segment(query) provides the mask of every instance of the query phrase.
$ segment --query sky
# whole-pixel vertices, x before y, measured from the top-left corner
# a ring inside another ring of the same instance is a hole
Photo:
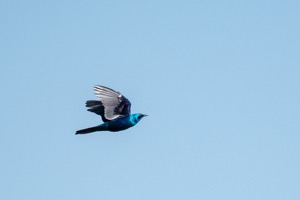
[[[1,121],[0,132],[0,197],[6,200],[66,200],[98,199],[113,200],[125,199],[132,200],[183,200],[218,200],[296,200],[300,199],[300,55],[300,2],[295,0],[211,1],[190,0],[184,1],[157,0],[147,1],[130,0],[126,1],[76,1],[36,0],[22,1],[1,0],[0,5],[0,87],[1,91],[0,110]],[[116,133],[100,132],[84,135],[75,135],[75,131],[102,123],[100,116],[86,111],[85,101],[96,99],[93,93],[93,86],[98,84],[112,88],[124,94],[132,103],[132,112],[148,114],[139,124],[125,131]]]

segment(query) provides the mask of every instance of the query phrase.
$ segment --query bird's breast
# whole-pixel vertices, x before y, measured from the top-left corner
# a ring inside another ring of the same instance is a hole
[[[108,123],[108,129],[111,131],[119,131],[127,129],[135,125],[130,121],[128,117],[121,117],[123,118],[118,118],[109,122]]]

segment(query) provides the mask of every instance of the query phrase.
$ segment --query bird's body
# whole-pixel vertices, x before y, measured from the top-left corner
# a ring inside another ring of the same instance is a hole
[[[138,113],[136,114],[130,114],[130,110],[131,104],[127,98],[122,95],[122,94],[111,89],[103,86],[95,86],[94,88],[96,95],[101,100],[90,100],[86,102],[86,107],[89,107],[88,111],[90,111],[100,115],[104,123],[97,126],[92,127],[76,131],[76,134],[85,134],[97,131],[108,131],[115,132],[125,130],[137,124],[146,115]]]
[[[81,130],[77,131],[76,134],[83,134],[98,131],[108,131],[115,132],[125,130],[137,124],[139,120],[138,121],[138,117],[142,114],[132,114],[126,116],[117,118],[113,120],[105,122],[104,123],[97,126]]]

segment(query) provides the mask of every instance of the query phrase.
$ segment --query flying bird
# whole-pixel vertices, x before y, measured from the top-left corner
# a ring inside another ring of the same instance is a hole
[[[141,119],[147,115],[139,113],[131,114],[131,104],[129,100],[123,95],[119,92],[104,86],[96,85],[94,87],[94,91],[99,100],[88,100],[86,103],[86,107],[88,107],[88,111],[92,112],[101,116],[103,123],[97,126],[92,127],[76,131],[76,134],[85,134],[94,132],[99,131],[108,131],[115,132],[124,130],[129,128],[137,124]]]

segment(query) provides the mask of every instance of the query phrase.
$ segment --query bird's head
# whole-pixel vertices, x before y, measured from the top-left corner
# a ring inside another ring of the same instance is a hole
[[[132,116],[135,122],[137,123],[144,117],[148,116],[149,115],[138,113],[137,114],[133,114]]]

